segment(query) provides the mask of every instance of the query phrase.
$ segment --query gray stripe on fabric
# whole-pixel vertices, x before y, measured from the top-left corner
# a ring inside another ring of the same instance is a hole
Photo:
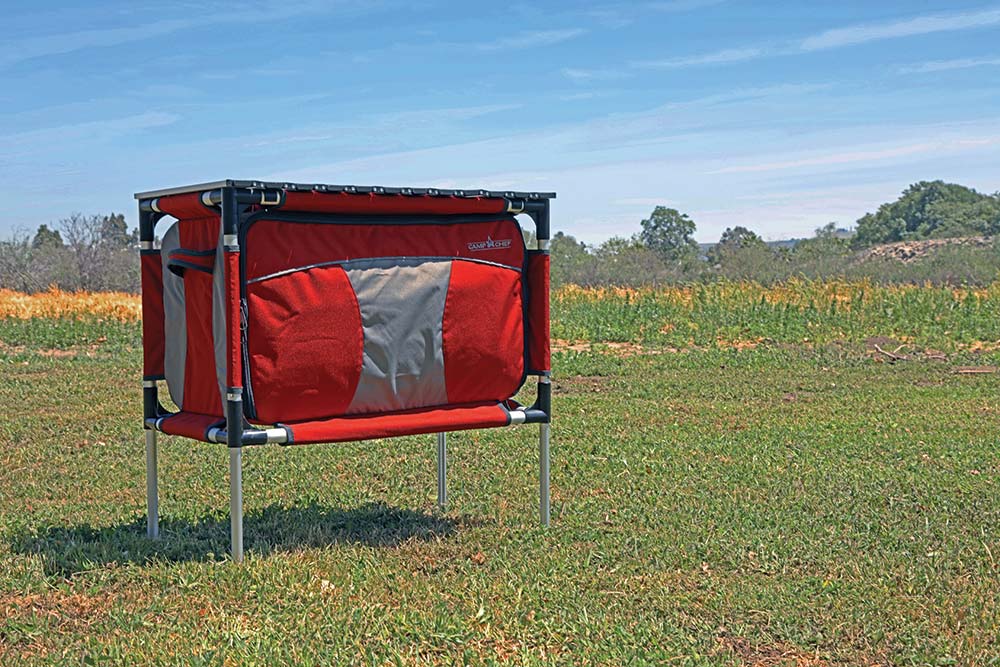
[[[358,386],[347,413],[359,413],[406,409],[447,403],[442,340],[442,320],[451,271],[451,261],[429,261],[394,258],[352,261],[346,271],[358,300],[363,332],[363,351],[362,368]]]
[[[455,256],[415,256],[411,257],[393,256],[385,257],[329,261],[295,267],[275,272],[248,280],[246,284],[252,284],[298,272],[318,268],[341,265],[346,269],[360,262],[380,261],[398,263],[409,260],[421,262],[453,261],[458,260],[487,265],[519,272],[523,272],[521,267],[481,259]]]
[[[221,400],[222,414],[226,414],[227,374],[227,326],[225,289],[226,285],[225,276],[225,262],[222,225],[220,221],[219,239],[215,250],[216,258],[213,269],[213,276],[212,288],[213,292],[212,307],[212,326],[216,372]]]
[[[184,280],[168,269],[167,264],[170,252],[180,246],[178,223],[174,223],[165,233],[161,245],[161,258],[163,270],[164,331],[165,339],[164,362],[164,374],[171,399],[179,408],[183,409],[183,399],[187,343],[187,336]]]

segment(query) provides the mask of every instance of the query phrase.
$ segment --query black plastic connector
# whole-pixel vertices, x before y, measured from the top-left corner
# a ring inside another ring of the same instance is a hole
[[[535,224],[536,229],[535,234],[538,240],[550,240],[549,199],[528,201],[525,203],[524,212],[531,217]]]
[[[239,447],[243,445],[244,427],[242,399],[227,398],[226,403],[226,422],[227,444],[231,447]],[[226,393],[233,394],[242,390],[230,388]]]
[[[162,406],[159,404],[158,397],[157,387],[155,386],[143,388],[143,414],[144,422],[148,419],[155,419],[162,415]]]

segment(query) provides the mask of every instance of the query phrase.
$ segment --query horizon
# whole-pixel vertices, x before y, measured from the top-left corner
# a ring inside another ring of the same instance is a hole
[[[697,222],[697,241],[712,244],[726,227],[745,226],[768,240],[805,237],[830,221],[845,229],[917,181],[945,180],[990,193],[1000,190],[1000,98],[995,73],[1000,66],[1000,4],[976,2],[877,3],[826,3],[797,7],[729,0],[557,3],[500,9],[427,1],[416,6],[390,0],[366,3],[180,3],[161,10],[152,5],[97,3],[81,8],[65,2],[8,11],[8,41],[0,48],[2,195],[11,205],[0,221],[0,236],[56,222],[67,215],[122,213],[135,226],[134,192],[228,178],[352,184],[557,191],[552,227],[592,245],[612,236],[631,236],[657,204],[679,209]]]

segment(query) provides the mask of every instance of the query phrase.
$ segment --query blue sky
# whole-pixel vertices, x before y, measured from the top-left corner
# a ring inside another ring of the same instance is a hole
[[[186,3],[5,3],[0,62],[0,236],[79,212],[123,211],[135,220],[132,192],[228,177],[334,183],[509,188],[558,191],[553,225],[590,243],[634,232],[656,203],[674,206],[694,217],[701,241],[715,241],[725,227],[745,224],[770,239],[803,235],[830,220],[847,225],[917,180],[942,178],[992,193],[1000,188],[1000,4],[962,1],[807,2],[718,0],[584,1],[522,4],[416,1],[247,2],[211,0]]]

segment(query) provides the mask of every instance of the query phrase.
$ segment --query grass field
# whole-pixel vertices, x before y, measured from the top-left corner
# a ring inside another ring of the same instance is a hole
[[[999,447],[1000,284],[977,292],[926,287],[882,288],[860,283],[790,283],[774,288],[729,284],[656,291],[562,289],[554,295],[555,362],[551,529],[537,528],[536,429],[527,427],[455,434],[450,441],[450,508],[436,511],[433,436],[297,448],[253,448],[244,453],[247,560],[241,567],[228,561],[227,453],[222,447],[162,437],[160,458],[162,541],[145,540],[139,332],[128,298],[104,297],[79,308],[80,296],[48,294],[38,304],[0,293],[0,664],[372,664],[984,665],[1000,663],[1000,454]]]

